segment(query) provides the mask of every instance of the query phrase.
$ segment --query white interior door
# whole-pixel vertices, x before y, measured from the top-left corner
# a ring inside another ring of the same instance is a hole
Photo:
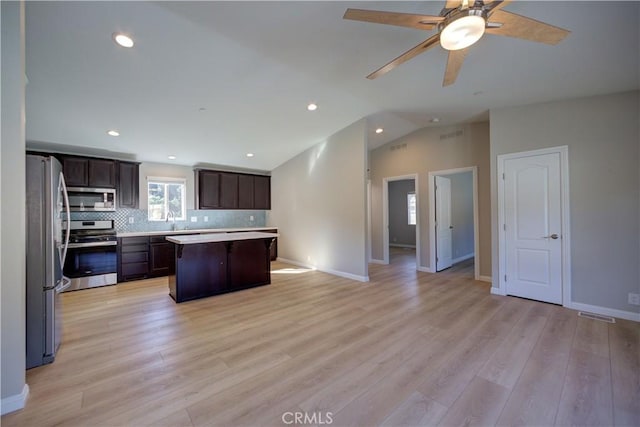
[[[452,231],[453,227],[451,223],[451,182],[449,178],[439,176],[435,176],[436,206],[436,265],[436,271],[440,271],[447,268],[451,267],[452,263]]]
[[[562,304],[562,231],[560,153],[552,153],[505,160],[504,171],[505,253],[505,282],[507,294],[558,304]]]

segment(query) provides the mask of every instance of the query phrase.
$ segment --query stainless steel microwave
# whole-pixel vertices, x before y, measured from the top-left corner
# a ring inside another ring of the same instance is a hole
[[[67,190],[70,210],[75,212],[86,211],[115,211],[116,207],[116,190],[114,189],[78,187],[68,187]]]

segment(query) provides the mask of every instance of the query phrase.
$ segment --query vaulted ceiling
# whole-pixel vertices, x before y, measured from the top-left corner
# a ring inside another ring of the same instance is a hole
[[[269,170],[362,117],[368,117],[370,147],[375,147],[423,127],[486,119],[488,109],[635,89],[639,89],[640,2],[548,2],[514,1],[504,9],[571,30],[571,34],[557,47],[487,34],[471,49],[455,85],[441,87],[447,54],[440,46],[415,58],[376,80],[365,80],[365,76],[434,33],[425,31],[345,20],[341,19],[347,7],[438,15],[445,2],[30,2],[26,3],[27,117],[27,146],[79,151],[104,150],[144,161],[171,162],[189,165],[205,163]],[[131,34],[136,44],[128,50],[114,44],[112,34],[119,31]],[[320,107],[313,113],[305,108],[311,101]],[[120,137],[107,136],[108,129],[118,129]],[[373,132],[378,127],[384,128],[382,135]]]

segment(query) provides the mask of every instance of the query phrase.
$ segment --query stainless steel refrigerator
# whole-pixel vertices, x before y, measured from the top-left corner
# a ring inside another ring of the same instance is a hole
[[[62,327],[61,308],[59,293],[70,285],[70,280],[63,276],[63,267],[67,249],[69,236],[68,227],[64,230],[61,222],[70,220],[68,199],[60,162],[54,158],[36,155],[27,155],[26,164],[26,299],[26,366],[30,368],[53,362],[61,340]]]

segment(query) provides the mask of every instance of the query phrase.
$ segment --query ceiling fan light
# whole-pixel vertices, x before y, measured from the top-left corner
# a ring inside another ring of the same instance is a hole
[[[485,31],[485,20],[482,16],[472,15],[468,15],[455,20],[451,22],[446,26],[442,30],[440,34],[440,43],[443,48],[449,50],[458,50],[463,49],[475,43],[481,38]]]

